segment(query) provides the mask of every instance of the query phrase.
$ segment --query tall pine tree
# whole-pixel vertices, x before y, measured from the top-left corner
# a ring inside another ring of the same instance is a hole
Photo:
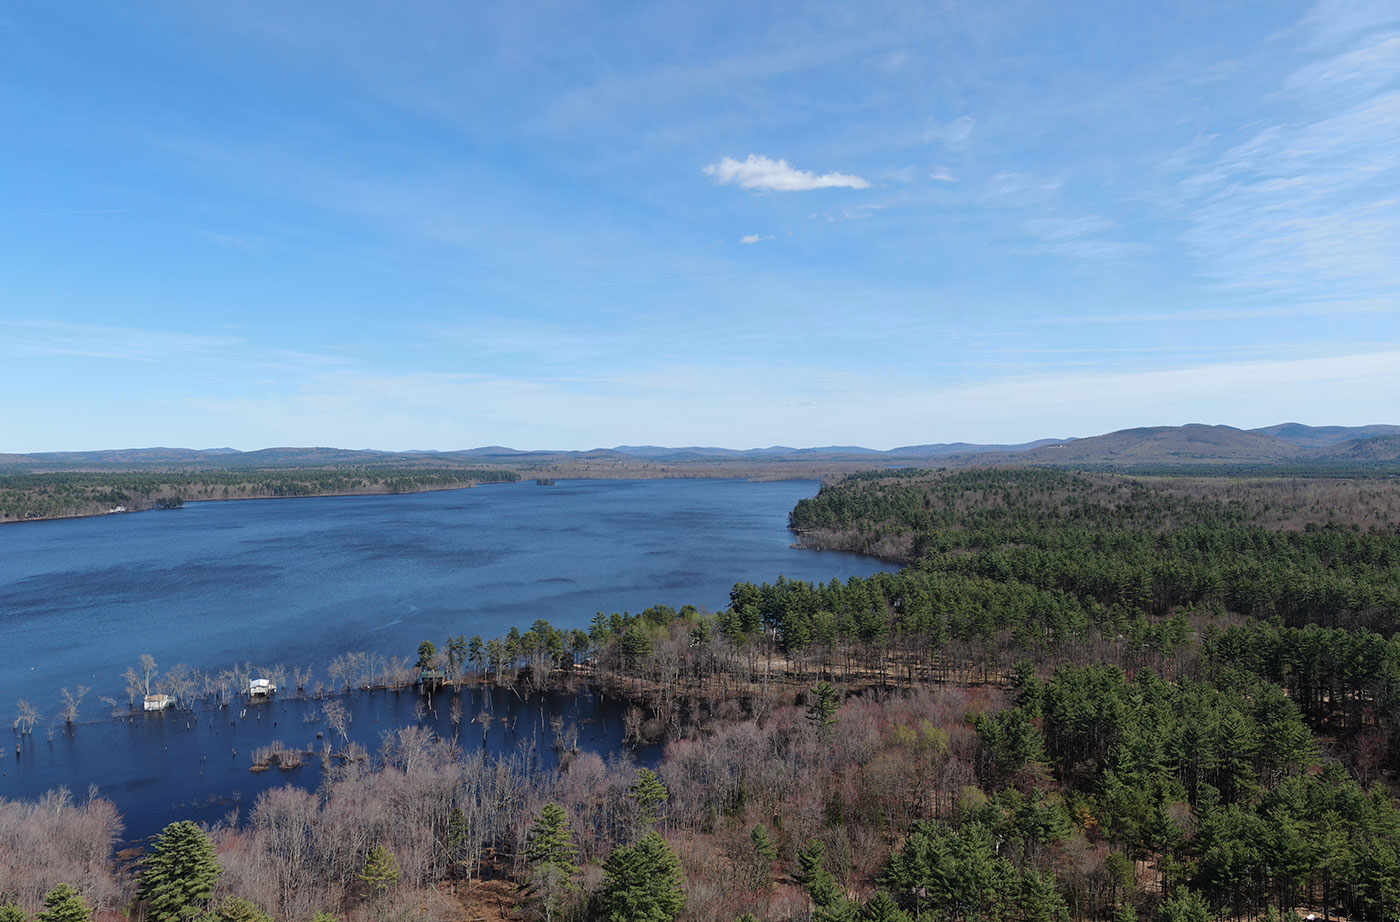
[[[569,891],[573,889],[573,878],[578,870],[574,860],[577,850],[574,844],[567,814],[563,808],[552,802],[544,806],[526,837],[526,858],[531,866],[531,877],[528,889],[533,899],[540,904],[544,911],[546,922],[552,922],[562,910]]]
[[[90,922],[91,911],[83,897],[70,885],[64,883],[58,885],[46,895],[44,903],[45,908],[35,917],[37,922]]]
[[[633,847],[619,847],[609,856],[604,867],[606,875],[600,898],[601,915],[610,922],[673,922],[685,905],[684,878],[679,859],[661,836],[652,830]]]
[[[140,875],[137,897],[146,906],[146,918],[152,922],[173,922],[198,914],[208,904],[221,871],[212,843],[206,834],[190,821],[180,821],[169,825],[162,831]]]

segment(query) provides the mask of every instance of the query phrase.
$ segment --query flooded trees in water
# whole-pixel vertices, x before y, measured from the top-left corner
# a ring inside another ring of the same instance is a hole
[[[88,686],[78,685],[76,693],[71,693],[67,687],[60,689],[63,703],[61,713],[65,723],[71,726],[75,722],[83,699],[90,689]]]
[[[333,699],[325,702],[322,706],[322,712],[328,729],[342,738],[342,745],[348,744],[348,728],[351,717],[350,713],[341,701]]]
[[[13,724],[15,732],[22,736],[32,734],[33,727],[39,718],[36,708],[27,699],[19,699],[17,703],[18,712]]]

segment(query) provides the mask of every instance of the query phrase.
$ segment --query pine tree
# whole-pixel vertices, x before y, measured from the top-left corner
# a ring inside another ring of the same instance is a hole
[[[776,847],[772,841],[765,826],[758,824],[751,830],[751,839],[755,853],[760,858],[768,862],[777,861],[778,853]]]
[[[837,721],[835,715],[840,705],[840,696],[836,689],[826,682],[821,682],[812,689],[812,697],[807,710],[807,719],[817,727],[819,733],[824,736],[828,735],[831,727],[835,725]]]
[[[669,793],[656,772],[647,768],[642,768],[637,771],[637,778],[630,790],[631,795],[635,799],[644,820],[649,825],[656,822],[668,797]]]
[[[820,840],[813,840],[797,852],[798,870],[794,877],[806,890],[815,905],[820,909],[836,906],[840,899],[840,888],[834,876],[824,868],[825,846]]]
[[[750,835],[753,851],[752,861],[748,866],[748,885],[755,890],[765,890],[772,884],[772,863],[778,859],[778,852],[765,826],[759,824],[752,828]]]
[[[90,922],[91,911],[83,897],[72,887],[65,883],[57,886],[46,895],[44,902],[45,909],[36,915],[36,922]]]
[[[384,846],[380,843],[368,852],[359,878],[367,891],[378,901],[399,881],[400,870],[396,857]]]
[[[437,652],[436,646],[431,640],[425,640],[418,646],[418,657],[416,668],[420,670],[432,668]]]
[[[1183,888],[1162,903],[1158,918],[1162,922],[1208,922],[1210,915],[1209,909],[1200,895],[1192,890]]]
[[[228,896],[214,910],[211,916],[204,918],[210,918],[216,922],[273,922],[272,917],[252,901],[236,896]]]
[[[198,914],[210,899],[221,870],[216,858],[212,842],[198,826],[189,821],[180,821],[169,825],[162,831],[140,875],[137,898],[146,905],[146,918],[152,922],[172,922]]]
[[[28,915],[19,906],[8,903],[0,903],[0,922],[28,922]]]
[[[525,855],[531,867],[531,881],[528,888],[534,900],[542,905],[546,919],[551,922],[562,909],[568,893],[574,887],[573,878],[578,869],[574,859],[577,849],[573,841],[567,813],[563,808],[552,802],[546,804],[527,835]]]
[[[610,922],[672,922],[684,908],[685,900],[683,889],[685,881],[678,857],[659,834],[652,830],[633,847],[619,847],[609,857],[603,866],[606,874],[600,897],[600,906],[604,917]]]
[[[461,808],[454,805],[449,815],[446,830],[446,848],[449,870],[453,878],[456,878],[465,860],[470,832],[470,826]]]
[[[886,891],[880,890],[865,905],[859,915],[860,922],[910,922],[911,917],[899,907],[892,897]]]
[[[1028,922],[1068,922],[1069,918],[1068,908],[1063,898],[1056,889],[1053,876],[1026,869],[1022,878],[1020,900],[1020,917]]]

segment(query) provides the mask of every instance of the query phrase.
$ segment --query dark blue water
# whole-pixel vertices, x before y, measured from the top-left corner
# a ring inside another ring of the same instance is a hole
[[[256,704],[239,703],[230,707],[198,706],[192,711],[122,713],[119,718],[96,716],[73,726],[40,729],[0,760],[0,792],[8,798],[32,798],[63,784],[82,798],[93,783],[101,796],[116,803],[126,822],[124,838],[131,843],[148,839],[174,820],[187,819],[209,823],[246,816],[261,792],[287,783],[315,790],[327,768],[340,763],[322,758],[328,742],[335,753],[345,751],[344,741],[326,725],[323,709],[326,700],[273,700]],[[333,697],[352,714],[346,736],[372,755],[380,748],[385,733],[418,725],[469,750],[483,750],[492,755],[519,754],[538,768],[558,765],[556,725],[577,749],[611,757],[625,751],[643,765],[655,764],[662,748],[655,743],[628,750],[624,745],[623,702],[594,693],[538,695],[523,699],[511,689],[487,687],[440,691],[429,700],[412,690],[363,692]],[[253,771],[255,751],[276,741],[306,753],[299,768]],[[452,706],[455,699],[461,701],[460,722],[452,721]]]
[[[238,662],[311,666],[320,681],[331,658],[352,650],[411,657],[424,638],[441,644],[452,634],[495,636],[543,617],[560,627],[584,627],[596,611],[639,611],[656,603],[722,608],[735,581],[844,578],[887,569],[878,561],[847,553],[794,550],[785,517],[794,504],[817,491],[813,481],[648,480],[640,481],[562,481],[549,488],[526,483],[402,496],[308,498],[192,504],[181,510],[0,526],[0,709],[26,698],[41,712],[29,747],[18,763],[12,745],[0,749],[0,796],[18,796],[64,783],[80,793],[94,782],[129,814],[141,786],[163,793],[170,783],[150,768],[164,759],[178,764],[181,774],[277,738],[294,745],[305,741],[291,733],[233,740],[244,729],[216,720],[202,732],[182,729],[192,718],[171,714],[135,723],[87,722],[111,712],[98,696],[128,700],[121,673],[148,652],[162,669],[178,662],[213,672]],[[73,733],[55,727],[62,687],[92,686]],[[226,778],[213,779],[206,786],[142,803],[230,797]],[[400,710],[351,722],[356,727],[413,719],[412,695]],[[243,793],[283,780],[276,770],[248,780],[246,762],[237,765]],[[205,760],[162,755],[173,741]],[[306,715],[276,718],[279,732]]]

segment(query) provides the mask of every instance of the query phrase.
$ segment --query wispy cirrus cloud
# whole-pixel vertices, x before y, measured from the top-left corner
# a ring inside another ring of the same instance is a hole
[[[1046,179],[1023,173],[1011,172],[1000,172],[988,179],[984,185],[979,201],[982,205],[990,207],[1019,207],[1037,204],[1052,198],[1064,185],[1063,179],[1057,178]]]
[[[1025,222],[1025,230],[1046,241],[1060,241],[1085,237],[1114,229],[1117,225],[1112,221],[1097,214],[1070,218],[1046,218],[1036,219]]]
[[[1375,315],[1380,316],[1400,314],[1400,304],[1390,299],[1373,299],[1343,302],[1328,301],[1261,308],[1192,308],[1183,310],[1079,315],[1041,318],[1034,322],[1040,325],[1060,326],[1088,324],[1157,324],[1214,322],[1219,321],[1255,321],[1275,323],[1284,318],[1329,317],[1352,315]]]
[[[965,149],[969,143],[976,125],[976,118],[965,115],[948,122],[941,122],[931,119],[927,123],[922,136],[924,143],[937,143],[950,150],[957,151]]]
[[[1308,33],[1310,46],[1316,49],[1329,47],[1360,34],[1369,34],[1382,27],[1400,21],[1400,9],[1390,0],[1318,0],[1298,25]]]
[[[1400,33],[1390,32],[1369,38],[1358,46],[1344,53],[1312,63],[1298,70],[1285,80],[1283,88],[1287,94],[1311,105],[1332,107],[1337,105],[1354,103],[1380,91],[1400,77]]]
[[[213,353],[243,344],[241,338],[69,323],[57,321],[27,320],[23,321],[0,321],[0,353],[15,356],[68,356],[150,362],[173,357]]]
[[[784,159],[775,160],[763,155],[751,154],[742,162],[728,156],[703,168],[703,173],[714,178],[719,185],[736,184],[742,188],[775,191],[806,191],[829,188],[867,189],[872,185],[861,176],[836,172],[820,174],[794,168]]]
[[[1086,215],[1075,217],[1048,217],[1029,220],[1023,224],[1024,230],[1041,241],[1032,252],[1090,260],[1117,259],[1140,252],[1145,248],[1139,243],[1114,239],[1106,235],[1119,227],[1116,223],[1100,215]]]
[[[1288,76],[1274,96],[1288,106],[1272,122],[1181,179],[1177,188],[1190,225],[1182,237],[1188,249],[1218,282],[1229,288],[1297,294],[1362,297],[1400,293],[1400,265],[1393,254],[1400,251],[1400,127],[1400,34],[1390,27],[1400,18],[1400,7],[1357,0],[1323,0],[1299,24],[1314,51],[1327,50]]]

